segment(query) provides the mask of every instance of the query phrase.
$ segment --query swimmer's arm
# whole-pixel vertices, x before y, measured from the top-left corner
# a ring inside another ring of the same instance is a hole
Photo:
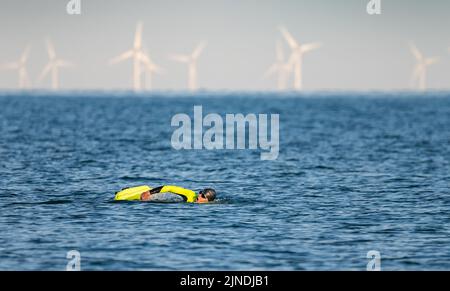
[[[158,186],[160,187],[153,188],[150,190],[150,194],[162,193],[161,192],[161,191],[164,186]]]
[[[150,194],[161,193],[166,193],[168,192],[183,196],[186,200],[186,202],[195,202],[197,195],[194,191],[180,187],[176,186],[168,185],[164,185],[166,186],[162,186],[154,188],[150,190]]]

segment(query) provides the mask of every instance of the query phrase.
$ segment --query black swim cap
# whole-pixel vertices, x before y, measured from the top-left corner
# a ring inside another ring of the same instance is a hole
[[[202,194],[206,199],[207,197],[208,201],[214,201],[216,197],[216,191],[214,189],[210,188],[206,188],[198,193]]]

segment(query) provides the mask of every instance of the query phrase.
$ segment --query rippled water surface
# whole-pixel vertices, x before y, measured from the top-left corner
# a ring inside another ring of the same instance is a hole
[[[190,270],[194,269],[235,270],[330,270],[366,270],[368,250],[378,250],[381,254],[382,269],[390,270],[450,269],[450,97],[446,93],[409,96],[405,93],[373,96],[320,94],[297,97],[290,95],[224,94],[200,95],[109,96],[105,94],[25,95],[3,93],[0,102],[0,270],[64,270],[68,261],[66,252],[77,249],[81,254],[81,268],[87,270]],[[172,116],[177,113],[193,114],[193,105],[202,105],[204,113],[276,113],[280,115],[280,154],[276,161],[260,161],[260,150],[173,150],[170,141],[175,128],[170,125]],[[113,202],[114,193],[124,187],[140,184],[159,185],[172,184],[194,189],[213,186],[219,193],[219,203],[207,205],[172,203]]]

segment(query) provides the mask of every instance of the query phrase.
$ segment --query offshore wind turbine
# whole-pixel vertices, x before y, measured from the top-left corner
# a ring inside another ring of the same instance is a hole
[[[1,67],[2,69],[13,70],[17,70],[18,72],[19,82],[18,82],[20,90],[25,88],[30,87],[31,84],[26,66],[30,50],[30,49],[29,45],[23,52],[19,60],[15,62],[11,63],[9,63]]]
[[[418,82],[418,88],[421,90],[426,90],[427,86],[426,85],[426,80],[427,70],[428,66],[435,64],[439,61],[439,58],[437,57],[426,58],[418,49],[414,44],[411,44],[410,47],[411,51],[414,56],[416,60],[416,64],[412,75],[412,82]]]
[[[203,51],[206,46],[206,42],[200,42],[194,50],[191,55],[171,55],[170,58],[174,61],[184,63],[188,65],[188,86],[191,91],[197,90],[198,87],[197,82],[198,77],[197,72],[197,61],[199,57]]]
[[[136,30],[134,39],[133,48],[129,50],[110,60],[109,64],[115,64],[131,58],[133,59],[133,87],[135,91],[139,91],[141,88],[141,73],[142,69],[141,67],[141,63],[143,59],[142,40],[143,22],[138,22]]]
[[[51,73],[51,77],[52,89],[54,89],[55,90],[59,88],[59,68],[68,67],[73,66],[73,64],[65,60],[59,59],[56,56],[56,54],[54,46],[52,42],[48,39],[46,42],[47,48],[47,52],[49,57],[49,61],[42,71],[38,80],[38,82],[40,82],[50,73]]]
[[[315,50],[321,47],[321,43],[313,43],[301,44],[294,39],[294,38],[288,31],[285,27],[279,27],[281,33],[285,39],[291,49],[291,54],[289,62],[293,67],[294,71],[294,88],[297,90],[301,90],[303,86],[303,74],[302,70],[303,62],[303,57],[305,53]]]
[[[144,68],[145,69],[141,72],[144,76],[144,88],[150,90],[152,89],[153,84],[153,74],[162,74],[164,71],[160,66],[156,65],[150,57],[146,49],[144,49],[141,58]]]
[[[269,67],[265,74],[265,77],[268,77],[272,75],[277,74],[277,84],[278,90],[285,90],[288,76],[291,71],[291,65],[285,61],[285,58],[282,46],[280,42],[276,42],[276,62]]]

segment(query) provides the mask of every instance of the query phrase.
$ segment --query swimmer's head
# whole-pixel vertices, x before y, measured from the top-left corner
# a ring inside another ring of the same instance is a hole
[[[197,202],[201,203],[205,203],[210,202],[215,200],[216,196],[216,192],[214,189],[210,188],[205,188],[199,192],[199,194],[197,198]]]

